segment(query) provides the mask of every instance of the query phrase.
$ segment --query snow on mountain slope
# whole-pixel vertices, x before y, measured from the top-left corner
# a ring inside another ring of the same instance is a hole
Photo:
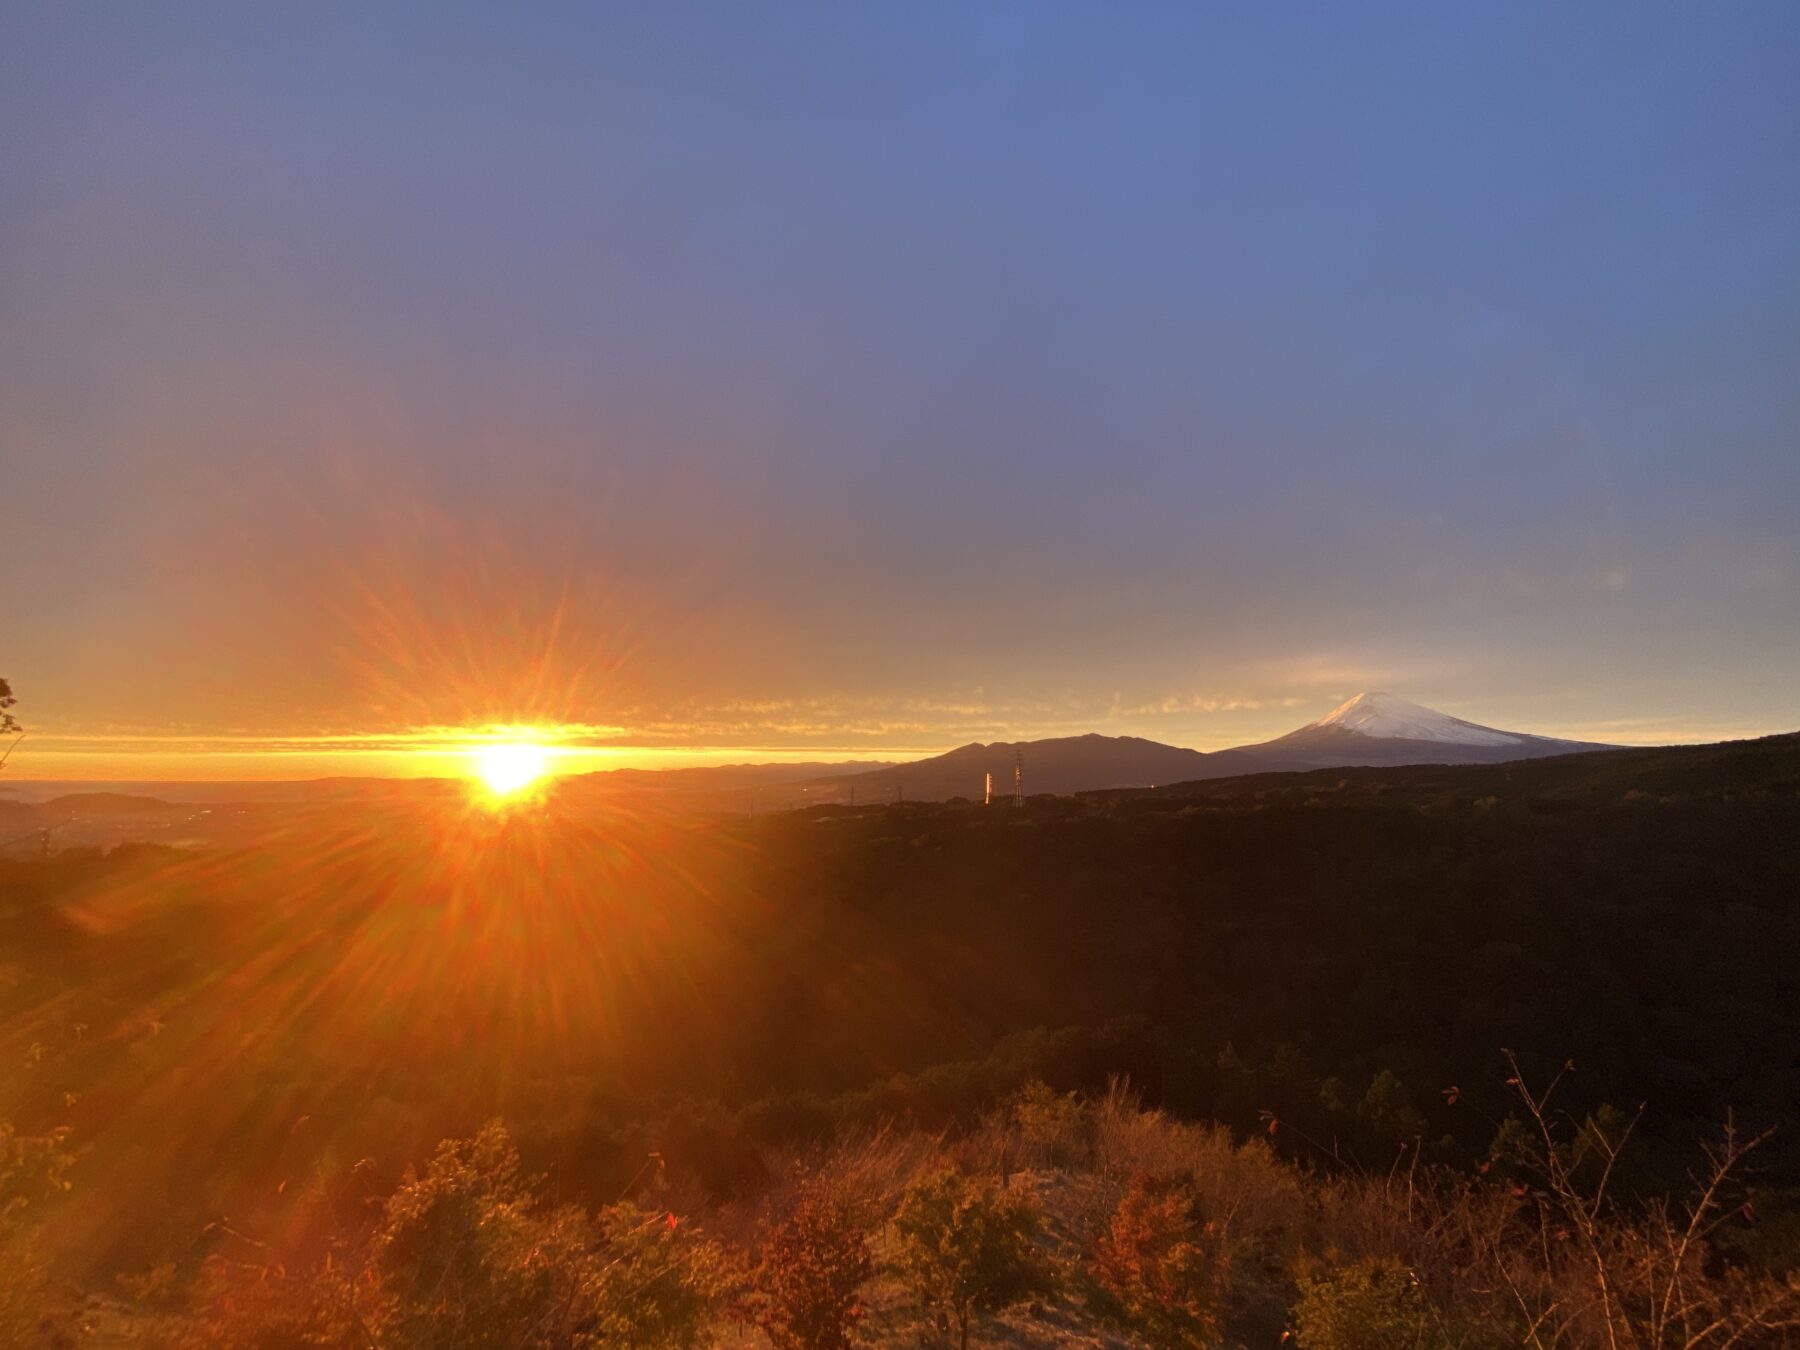
[[[1366,737],[1487,746],[1513,746],[1530,744],[1534,738],[1501,731],[1458,719],[1384,692],[1362,692],[1312,724],[1310,728],[1337,728]]]
[[[1267,770],[1288,771],[1338,766],[1437,763],[1493,763],[1611,747],[1497,729],[1465,721],[1386,693],[1370,692],[1357,695],[1320,719],[1272,741],[1236,748]]]

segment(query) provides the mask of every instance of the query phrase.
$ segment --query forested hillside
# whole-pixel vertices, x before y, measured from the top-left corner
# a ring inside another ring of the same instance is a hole
[[[828,808],[744,821],[542,810],[447,820],[438,803],[321,813],[284,841],[247,853],[127,849],[0,863],[0,918],[9,937],[0,968],[0,1112],[18,1139],[57,1140],[70,1190],[33,1201],[33,1232],[54,1276],[89,1291],[167,1264],[186,1280],[231,1232],[312,1251],[341,1221],[344,1194],[388,1195],[437,1142],[505,1118],[529,1171],[548,1171],[562,1197],[594,1204],[630,1191],[652,1152],[665,1183],[715,1204],[766,1185],[768,1151],[899,1121],[924,1129],[967,1128],[1030,1081],[1093,1092],[1123,1074],[1150,1105],[1257,1136],[1294,1165],[1329,1174],[1382,1173],[1400,1157],[1472,1170],[1488,1161],[1517,1102],[1507,1048],[1531,1083],[1562,1075],[1557,1098],[1580,1121],[1642,1120],[1613,1186],[1627,1200],[1674,1190],[1730,1109],[1744,1132],[1777,1131],[1756,1153],[1759,1222],[1777,1248],[1794,1182],[1800,1019],[1792,953],[1800,948],[1800,736],[1732,746],[1587,755],[1508,766],[1277,775],[983,808],[968,804]]]

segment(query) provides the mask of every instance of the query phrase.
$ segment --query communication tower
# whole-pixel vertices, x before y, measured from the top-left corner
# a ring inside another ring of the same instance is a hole
[[[1024,801],[1022,782],[1022,748],[1016,746],[1014,760],[1014,806],[1022,806]]]

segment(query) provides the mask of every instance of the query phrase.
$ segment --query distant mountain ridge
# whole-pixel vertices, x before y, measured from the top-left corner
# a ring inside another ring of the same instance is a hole
[[[632,768],[596,771],[578,777],[596,787],[690,790],[728,790],[783,785],[791,782],[814,781],[834,775],[891,768],[894,762],[880,758],[861,761],[824,761],[764,763],[752,762],[662,769]]]
[[[990,773],[996,802],[1012,798],[1015,759],[1019,760],[1026,795],[1150,787],[1263,773],[1368,766],[1489,764],[1618,747],[1503,730],[1460,719],[1385,692],[1364,692],[1318,719],[1272,740],[1207,753],[1138,737],[1088,734],[1023,741],[973,742],[925,759],[896,764],[877,761],[746,763],[661,769],[623,769],[572,775],[557,780],[558,794],[661,802],[676,810],[751,814],[812,805],[962,798],[980,800]],[[171,810],[178,805],[233,803],[267,806],[402,802],[465,793],[466,780],[349,778],[241,783],[91,783],[71,795],[69,783],[29,782],[5,783],[0,810],[16,821],[27,808],[89,818]]]
[[[1017,742],[970,743],[941,755],[880,770],[815,779],[808,785],[817,789],[856,790],[861,800],[981,798],[990,773],[996,800],[1013,796],[1015,756],[1019,758],[1024,792],[1060,794],[1117,787],[1147,787],[1194,779],[1256,772],[1258,765],[1232,751],[1208,753],[1131,736],[1090,734]]]
[[[1493,763],[1616,747],[1502,730],[1466,721],[1384,692],[1364,692],[1317,720],[1274,740],[1208,753],[1130,736],[1083,735],[1018,742],[971,743],[937,756],[880,770],[815,778],[806,783],[814,801],[845,800],[853,792],[858,800],[980,798],[990,772],[997,801],[1012,797],[1014,756],[1019,756],[1026,795],[1154,786],[1267,772],[1356,766]]]

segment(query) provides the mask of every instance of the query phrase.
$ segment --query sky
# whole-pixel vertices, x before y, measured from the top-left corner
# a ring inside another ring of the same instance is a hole
[[[545,724],[608,763],[926,753],[967,741],[1099,730],[1210,749],[1279,735],[1363,689],[1383,689],[1488,725],[1617,742],[1705,741],[1800,726],[1800,5],[1771,3],[1293,5],[1057,3],[157,6],[8,0],[0,24],[0,660],[27,728],[7,777],[245,777],[408,771],[485,725]]]

